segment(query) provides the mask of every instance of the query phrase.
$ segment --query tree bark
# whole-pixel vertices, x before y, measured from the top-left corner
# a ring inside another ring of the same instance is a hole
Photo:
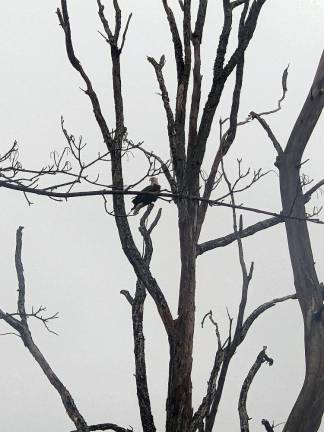
[[[167,432],[180,432],[189,431],[193,414],[192,403],[192,385],[191,381],[192,359],[193,342],[195,311],[196,266],[196,240],[197,202],[184,200],[179,205],[179,226],[181,261],[181,271],[178,310],[178,316],[174,323],[174,328],[172,333],[169,337],[170,353],[166,429]]]
[[[296,291],[303,317],[304,325],[305,355],[306,369],[304,382],[301,391],[285,425],[284,432],[313,432],[319,429],[324,408],[324,317],[322,313],[323,304],[320,286],[316,272],[307,224],[305,220],[286,219],[285,222],[288,244]],[[280,175],[280,188],[284,215],[295,216],[302,219],[306,219],[305,201],[300,180],[300,169],[303,153],[323,108],[324,100],[323,86],[324,80],[324,53],[323,53],[313,84],[299,116],[293,129],[284,152],[277,161]]]

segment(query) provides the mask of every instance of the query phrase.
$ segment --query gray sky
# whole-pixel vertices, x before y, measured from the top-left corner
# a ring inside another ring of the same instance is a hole
[[[121,250],[113,219],[105,214],[102,201],[94,198],[60,204],[35,197],[33,206],[28,207],[23,195],[1,190],[2,220],[0,251],[1,261],[0,281],[1,291],[0,307],[12,313],[16,308],[16,279],[14,263],[15,231],[19,225],[25,225],[23,255],[27,286],[28,305],[47,305],[49,312],[59,311],[61,318],[53,326],[60,336],[50,335],[35,322],[32,326],[35,340],[56,372],[71,392],[79,408],[89,424],[109,421],[140,430],[140,422],[136,403],[130,306],[118,292],[122,289],[134,290],[135,278]],[[27,167],[38,167],[46,164],[53,149],[62,149],[65,144],[60,128],[60,116],[64,115],[67,128],[77,136],[82,135],[89,145],[89,154],[95,155],[104,148],[89,102],[79,88],[83,84],[66,59],[62,32],[54,12],[59,2],[54,0],[26,2],[0,2],[1,101],[0,105],[1,131],[0,154],[6,151],[15,138],[20,143],[20,158]],[[258,111],[274,107],[281,93],[281,73],[289,62],[288,94],[282,111],[271,118],[270,122],[283,144],[286,140],[310,86],[322,50],[324,6],[321,0],[269,0],[264,9],[247,55],[240,118],[244,118],[252,110]],[[302,317],[295,301],[275,307],[259,319],[233,361],[216,425],[221,430],[238,430],[237,399],[242,382],[263,344],[276,362],[271,368],[263,366],[249,392],[248,405],[252,431],[262,430],[260,420],[265,417],[278,423],[285,420],[295,399],[303,377]],[[130,137],[135,141],[144,140],[147,148],[167,158],[168,152],[164,113],[152,68],[145,57],[166,55],[166,78],[171,95],[175,87],[173,56],[167,24],[160,1],[144,0],[140,2],[120,0],[125,15],[132,11],[133,17],[122,61],[126,122]],[[1,370],[0,381],[1,431],[16,432],[22,428],[36,432],[65,432],[73,428],[57,395],[17,337],[0,337]],[[193,382],[195,408],[204,394],[216,344],[213,328],[200,328],[201,317],[212,308],[224,338],[227,331],[226,307],[235,315],[240,293],[241,279],[236,248],[234,244],[223,250],[212,251],[198,259],[197,317]],[[267,300],[293,292],[293,283],[283,226],[278,226],[244,241],[246,260],[255,262],[255,273],[250,289],[248,312]],[[109,124],[113,113],[110,73],[109,51],[97,31],[100,27],[95,0],[70,0],[70,15],[76,51],[99,93]],[[174,311],[176,307],[179,269],[175,207],[163,202],[157,202],[163,208],[162,219],[154,234],[155,252],[151,268]],[[156,424],[163,431],[167,380],[167,342],[152,301],[147,299],[145,326],[149,383]],[[245,167],[273,169],[275,154],[263,131],[253,123],[241,129],[226,162],[230,172],[234,175],[236,157],[242,157]],[[221,15],[219,2],[210,2],[203,51],[203,93],[208,92]],[[240,198],[246,204],[280,212],[280,201],[277,175],[274,171],[251,191]],[[304,172],[316,180],[323,178],[322,118],[308,147]],[[211,209],[202,236],[202,241],[227,234],[231,231],[231,214],[226,210]],[[319,278],[323,278],[324,262],[321,258],[324,235],[322,226],[310,226]],[[125,167],[127,184],[138,177],[143,165],[131,159]],[[228,84],[216,118],[227,116],[232,87]],[[217,135],[216,125],[210,139],[206,170]],[[245,225],[258,219],[254,214],[244,215]],[[313,205],[321,205],[324,198],[320,195]],[[138,240],[136,221],[131,222]],[[8,330],[1,323],[0,332]],[[169,0],[176,7],[178,2]]]

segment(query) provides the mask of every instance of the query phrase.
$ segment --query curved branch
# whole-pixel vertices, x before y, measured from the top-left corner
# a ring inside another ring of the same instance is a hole
[[[248,392],[254,378],[263,363],[267,362],[271,367],[273,363],[273,360],[267,356],[265,352],[267,347],[264,347],[262,351],[258,355],[248,374],[243,383],[240,394],[238,406],[240,421],[241,432],[249,432],[249,421],[250,419],[247,413],[246,405],[247,397]]]
[[[246,319],[243,324],[240,337],[243,341],[249,329],[255,320],[264,312],[269,309],[273,307],[277,304],[283,302],[287,300],[293,300],[297,299],[297,295],[296,294],[292,294],[287,296],[276,298],[261,305],[252,312]]]
[[[87,87],[86,93],[89,97],[92,104],[93,110],[97,121],[100,128],[106,145],[109,150],[112,150],[112,139],[106,122],[101,110],[99,100],[96,93],[93,89],[92,84],[89,78],[75,54],[73,46],[72,41],[71,31],[67,6],[66,0],[61,0],[61,11],[58,7],[57,12],[60,24],[64,32],[65,36],[66,49],[68,57],[72,66],[77,70],[83,79]]]

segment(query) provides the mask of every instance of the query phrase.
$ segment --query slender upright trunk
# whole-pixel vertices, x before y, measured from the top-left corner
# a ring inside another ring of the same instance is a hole
[[[300,169],[303,155],[310,137],[316,125],[324,106],[324,93],[323,89],[324,71],[324,52],[323,52],[309,93],[294,126],[285,149],[283,153],[279,155],[278,162],[280,177],[280,190],[284,215],[291,216],[299,219],[286,218],[285,223],[289,250],[297,297],[301,308],[304,324],[305,356],[306,369],[304,382],[301,391],[285,425],[284,432],[316,432],[320,425],[324,409],[324,317],[322,313],[323,306],[322,295],[316,271],[306,219],[305,201],[300,180]]]
[[[180,287],[178,309],[178,317],[175,321],[174,326],[174,330],[169,338],[170,352],[169,375],[166,429],[167,432],[184,432],[189,431],[192,418],[192,385],[191,381],[192,361],[195,310],[196,264],[196,235],[197,203],[190,201],[183,200],[179,205],[179,225],[181,260],[181,268]]]
[[[324,327],[321,312],[323,306],[321,292],[314,264],[314,260],[306,220],[286,219],[285,223],[290,256],[294,277],[295,288],[303,316],[304,324],[305,354],[306,369],[305,378],[301,391],[284,428],[284,432],[315,432],[319,428],[324,408]],[[304,199],[300,182],[299,171],[300,166],[293,154],[285,152],[280,161],[280,184],[283,210],[284,214],[302,218],[306,218],[304,203]]]

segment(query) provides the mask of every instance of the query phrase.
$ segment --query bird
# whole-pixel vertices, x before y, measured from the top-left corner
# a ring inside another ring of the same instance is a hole
[[[143,189],[140,193],[136,195],[134,199],[132,201],[134,205],[133,206],[131,210],[133,210],[133,215],[137,215],[140,209],[156,201],[158,197],[158,193],[160,192],[161,188],[161,187],[158,182],[158,178],[156,177],[151,177],[150,180],[151,184]],[[146,192],[150,192],[147,195]]]

